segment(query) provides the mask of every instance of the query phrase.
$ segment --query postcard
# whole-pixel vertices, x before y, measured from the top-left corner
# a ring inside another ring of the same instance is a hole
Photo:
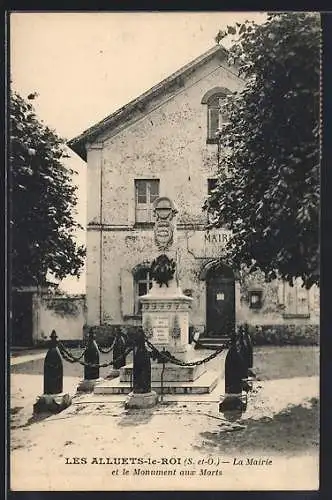
[[[15,491],[130,491],[317,490],[319,486],[319,282],[320,43],[320,17],[318,13],[212,12],[21,12],[10,12],[9,169],[11,285],[10,294],[10,490]]]

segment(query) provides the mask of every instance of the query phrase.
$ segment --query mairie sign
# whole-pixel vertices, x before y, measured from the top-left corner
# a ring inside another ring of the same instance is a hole
[[[204,240],[206,244],[225,244],[230,240],[231,236],[231,232],[230,231],[220,230],[222,231],[215,230],[211,230],[213,231],[208,231],[204,233]]]

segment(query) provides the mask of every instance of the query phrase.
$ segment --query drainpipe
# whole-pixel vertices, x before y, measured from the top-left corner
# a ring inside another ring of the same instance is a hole
[[[99,273],[100,271],[99,292],[100,301],[99,306],[99,323],[101,327],[103,319],[103,149],[101,149],[100,160],[100,257],[100,266]]]

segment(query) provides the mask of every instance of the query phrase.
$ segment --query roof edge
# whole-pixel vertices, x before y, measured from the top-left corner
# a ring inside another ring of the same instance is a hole
[[[227,53],[227,49],[220,45],[216,45],[198,57],[188,63],[134,99],[84,131],[80,134],[67,142],[68,146],[85,161],[87,158],[85,146],[87,142],[91,141],[95,137],[101,133],[107,128],[111,126],[114,122],[118,122],[122,117],[133,110],[136,106],[143,105],[144,102],[157,95],[167,86],[172,85],[177,79],[201,64],[218,53],[226,55]]]

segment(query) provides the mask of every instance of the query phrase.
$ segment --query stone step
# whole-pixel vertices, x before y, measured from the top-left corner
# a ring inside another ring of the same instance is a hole
[[[205,345],[211,347],[217,348],[221,346],[230,339],[227,335],[223,337],[213,337],[199,338],[198,343],[198,345],[196,345],[196,349],[203,348]]]
[[[211,393],[218,383],[220,379],[220,374],[213,371],[207,371],[194,381],[188,382],[189,381],[178,382],[167,382],[163,387],[163,394],[206,394]],[[132,391],[130,382],[121,382],[119,377],[111,380],[105,379],[94,386],[94,394],[128,394]],[[158,393],[161,393],[161,386],[160,382],[151,382],[151,388]]]
[[[195,366],[183,366],[171,364],[166,364],[164,368],[163,377],[163,382],[193,382],[205,372],[206,368],[204,364],[199,365]],[[132,379],[133,365],[134,364],[130,363],[120,369],[120,382],[131,382]],[[163,364],[151,363],[151,382],[160,382],[163,369]]]
[[[211,337],[201,337],[199,338],[199,342],[212,343],[223,343],[228,340],[229,340],[230,337],[226,335],[225,336]]]

